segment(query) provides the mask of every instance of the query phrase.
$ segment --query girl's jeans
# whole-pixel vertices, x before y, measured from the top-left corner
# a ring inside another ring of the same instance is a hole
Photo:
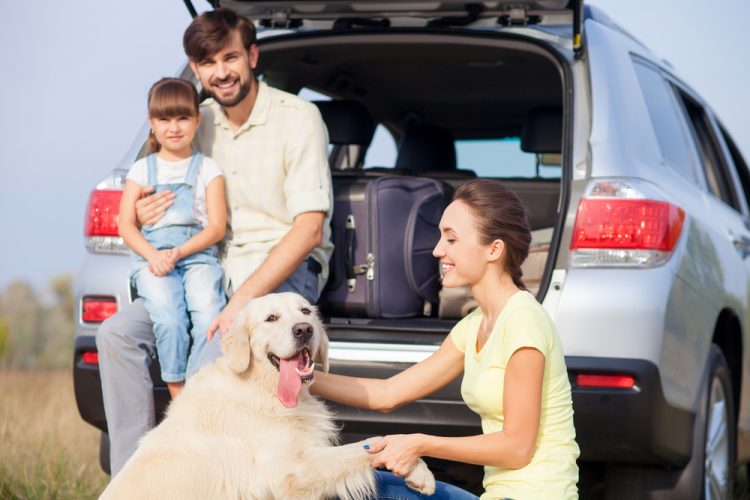
[[[206,333],[211,323],[220,313],[226,303],[223,287],[223,271],[215,257],[212,261],[205,255],[191,255],[179,261],[174,270],[165,276],[157,277],[150,272],[147,267],[141,268],[133,277],[138,293],[144,300],[145,306],[153,323],[157,351],[161,368],[161,377],[166,382],[179,382],[192,375],[203,352],[207,340]]]
[[[435,493],[429,496],[421,494],[409,488],[405,483],[404,479],[397,476],[389,471],[376,471],[377,491],[376,499],[381,500],[411,500],[415,499],[438,500],[478,500],[478,497],[462,489],[452,485],[438,481],[436,483]]]

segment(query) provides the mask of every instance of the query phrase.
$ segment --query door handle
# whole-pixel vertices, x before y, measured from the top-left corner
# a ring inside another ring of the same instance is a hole
[[[743,259],[746,259],[750,254],[750,238],[744,235],[736,235],[732,230],[728,230],[728,234],[730,238],[732,244],[735,248],[740,254]]]

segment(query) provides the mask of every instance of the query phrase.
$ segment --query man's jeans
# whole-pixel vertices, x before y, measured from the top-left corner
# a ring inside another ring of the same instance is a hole
[[[148,368],[156,357],[155,340],[152,323],[141,299],[137,299],[101,324],[96,336],[104,406],[110,443],[110,462],[112,477],[116,475],[136,449],[139,439],[155,425],[155,413],[152,382]],[[318,297],[317,285],[318,281],[317,272],[305,261],[275,292],[297,292],[311,302],[316,302]],[[215,335],[211,342],[207,343],[196,370],[221,356],[220,335]]]

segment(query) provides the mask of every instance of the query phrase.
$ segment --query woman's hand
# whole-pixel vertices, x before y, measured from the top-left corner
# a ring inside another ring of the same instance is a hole
[[[381,440],[373,445],[367,450],[371,453],[376,454],[371,461],[371,465],[375,468],[383,466],[398,476],[403,477],[407,476],[413,469],[417,460],[422,454],[422,444],[426,436],[422,434],[402,434],[400,435],[392,435],[386,436]]]

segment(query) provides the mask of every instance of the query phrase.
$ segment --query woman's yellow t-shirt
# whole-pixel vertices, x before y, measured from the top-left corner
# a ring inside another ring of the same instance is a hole
[[[502,431],[504,422],[503,395],[505,369],[511,356],[520,348],[531,347],[541,352],[545,358],[539,430],[533,458],[528,465],[520,469],[509,469],[486,466],[483,484],[485,491],[481,500],[509,498],[518,499],[564,499],[577,498],[578,469],[576,461],[580,453],[575,437],[571,391],[560,340],[553,323],[544,309],[529,292],[520,291],[511,296],[498,317],[490,335],[479,353],[476,349],[477,336],[483,316],[482,311],[478,309],[467,316],[454,327],[450,336],[457,348],[465,354],[462,396],[467,405],[481,417],[482,427],[485,434]]]

